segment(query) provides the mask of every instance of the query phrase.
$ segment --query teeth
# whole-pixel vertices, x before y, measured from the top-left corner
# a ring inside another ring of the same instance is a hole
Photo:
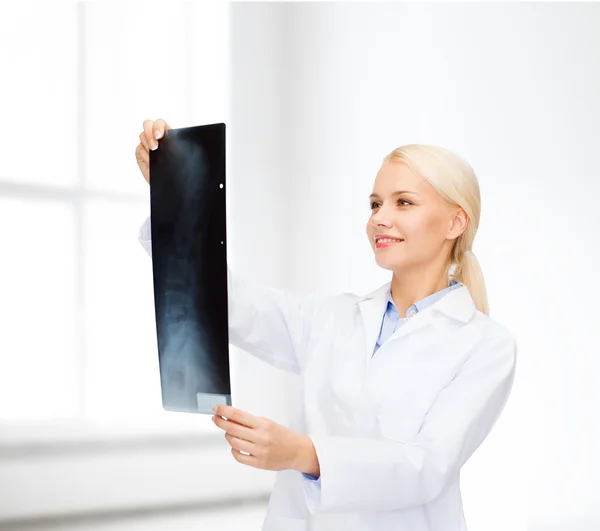
[[[390,243],[403,241],[398,239],[383,238],[379,238],[375,241],[377,241],[377,243]]]

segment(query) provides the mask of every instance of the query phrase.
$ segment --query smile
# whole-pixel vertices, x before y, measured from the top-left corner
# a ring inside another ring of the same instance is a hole
[[[384,238],[376,238],[375,243],[376,241],[376,248],[379,249],[386,248],[394,245],[400,243],[401,243],[405,240],[398,239]]]

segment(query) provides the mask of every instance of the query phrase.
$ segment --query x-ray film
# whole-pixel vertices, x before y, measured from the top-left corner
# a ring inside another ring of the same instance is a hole
[[[150,150],[150,192],[152,255],[155,311],[162,400],[164,410],[183,412],[213,414],[212,407],[217,404],[231,404],[228,327],[225,150],[225,123],[166,130],[155,151]]]

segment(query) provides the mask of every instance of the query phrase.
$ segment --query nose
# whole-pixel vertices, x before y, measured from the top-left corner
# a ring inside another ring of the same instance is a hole
[[[385,209],[379,207],[378,211],[373,214],[370,221],[373,227],[390,227],[391,223],[389,219],[389,216],[385,213]]]

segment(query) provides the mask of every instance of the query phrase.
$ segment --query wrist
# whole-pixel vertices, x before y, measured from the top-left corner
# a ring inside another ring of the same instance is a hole
[[[300,435],[299,440],[299,450],[297,453],[297,462],[294,468],[300,472],[316,477],[320,477],[320,469],[318,460],[314,446],[311,439],[308,435]]]

